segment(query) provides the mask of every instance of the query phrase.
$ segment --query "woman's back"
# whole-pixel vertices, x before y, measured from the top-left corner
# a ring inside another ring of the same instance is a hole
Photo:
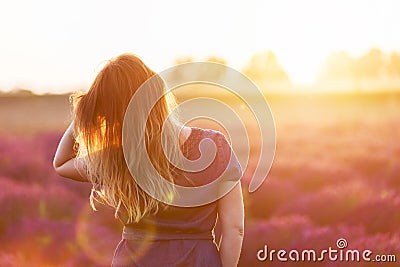
[[[118,246],[114,256],[113,266],[156,266],[161,263],[165,266],[221,266],[221,262],[214,239],[213,231],[217,218],[217,200],[208,204],[197,207],[182,207],[168,206],[154,215],[147,216],[137,223],[128,224],[124,228],[123,239]],[[199,142],[205,138],[213,139],[218,149],[214,161],[205,169],[199,172],[184,172],[185,176],[180,172],[176,172],[174,183],[183,186],[200,186],[210,183],[222,175],[228,165],[230,154],[230,147],[225,138],[222,134],[211,130],[205,130],[193,127],[190,135],[182,147],[183,154],[190,160],[195,160],[200,157]],[[240,178],[240,167],[235,159],[235,164],[229,167],[237,169],[236,179]]]

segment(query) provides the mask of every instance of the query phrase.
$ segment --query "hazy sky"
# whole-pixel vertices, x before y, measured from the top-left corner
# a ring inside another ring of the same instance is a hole
[[[17,0],[0,0],[0,90],[9,90],[17,88],[27,88],[39,93],[46,92],[63,92],[86,88],[92,80],[99,65],[105,60],[124,52],[130,51],[138,55],[154,70],[159,71],[172,65],[175,58],[179,56],[191,56],[200,60],[210,55],[215,55],[225,58],[231,66],[240,69],[247,63],[255,52],[271,49],[275,51],[281,63],[294,81],[300,84],[306,84],[311,82],[320,63],[331,50],[345,49],[354,54],[360,54],[372,47],[377,47],[387,51],[400,51],[400,0],[337,0],[327,1],[319,0],[309,1],[292,0],[261,1],[254,0],[238,1],[204,0],[194,1],[174,0],[110,1],[62,0],[58,1],[42,0],[27,1]]]

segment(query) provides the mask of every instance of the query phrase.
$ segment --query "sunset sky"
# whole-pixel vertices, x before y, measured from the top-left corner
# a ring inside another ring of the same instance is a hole
[[[261,0],[233,1],[217,1],[213,0],[191,1],[170,0],[166,1],[83,1],[77,0],[61,1],[39,0],[32,1],[10,0],[0,0],[0,89],[5,91],[17,88],[27,88],[39,93],[48,92],[59,93],[85,88],[89,85],[102,61],[127,51],[133,52],[141,57],[151,67],[157,71],[172,66],[174,59],[180,56],[190,56],[200,60],[212,55],[222,57],[234,68],[241,69],[250,59],[254,53],[269,49],[274,51],[282,65],[296,84],[305,85],[312,83],[320,64],[332,50],[346,50],[355,55],[362,54],[372,47],[376,47],[388,52],[393,51],[400,51],[400,0],[345,0],[325,1],[311,0],[303,1],[293,0],[265,1]]]

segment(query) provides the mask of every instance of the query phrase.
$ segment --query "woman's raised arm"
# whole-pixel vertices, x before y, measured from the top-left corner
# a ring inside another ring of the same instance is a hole
[[[55,170],[60,176],[78,181],[85,182],[89,182],[85,174],[84,166],[82,161],[76,158],[76,154],[74,150],[75,139],[73,135],[74,127],[74,122],[72,122],[67,129],[62,137],[55,154],[53,162],[53,166]]]

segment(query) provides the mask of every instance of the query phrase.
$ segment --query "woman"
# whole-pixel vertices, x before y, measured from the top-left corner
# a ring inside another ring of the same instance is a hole
[[[93,186],[90,202],[94,210],[96,201],[109,205],[115,209],[115,214],[125,225],[122,239],[115,251],[112,266],[237,266],[242,245],[244,219],[243,204],[240,181],[223,197],[208,204],[196,207],[181,207],[165,204],[145,193],[133,178],[125,161],[122,145],[122,128],[125,112],[132,97],[144,82],[156,74],[133,54],[123,54],[109,61],[99,73],[87,93],[73,96],[74,110],[74,120],[63,135],[56,152],[53,164],[57,173],[61,176],[79,181],[90,182]],[[229,180],[239,180],[241,175],[240,167],[235,157],[232,165],[227,164],[230,160],[231,148],[224,136],[219,132],[197,128],[182,127],[170,116],[171,104],[164,95],[156,104],[148,117],[141,116],[139,105],[135,119],[145,123],[145,137],[148,155],[154,167],[165,179],[182,186],[199,186],[207,184],[218,178],[227,168],[231,168]],[[199,142],[206,138],[213,140],[217,148],[215,158],[206,169],[196,172],[186,172],[175,167],[166,159],[177,159],[181,153],[190,160],[194,160],[200,157]],[[152,184],[155,194],[169,196],[174,193],[174,189],[162,186],[150,177],[144,177]],[[145,94],[150,98],[165,90],[162,83],[158,83]],[[221,227],[221,239],[218,246],[214,239],[214,227],[218,216]],[[138,161],[144,156],[138,152],[135,156]],[[164,138],[161,138],[161,130],[164,125]]]

